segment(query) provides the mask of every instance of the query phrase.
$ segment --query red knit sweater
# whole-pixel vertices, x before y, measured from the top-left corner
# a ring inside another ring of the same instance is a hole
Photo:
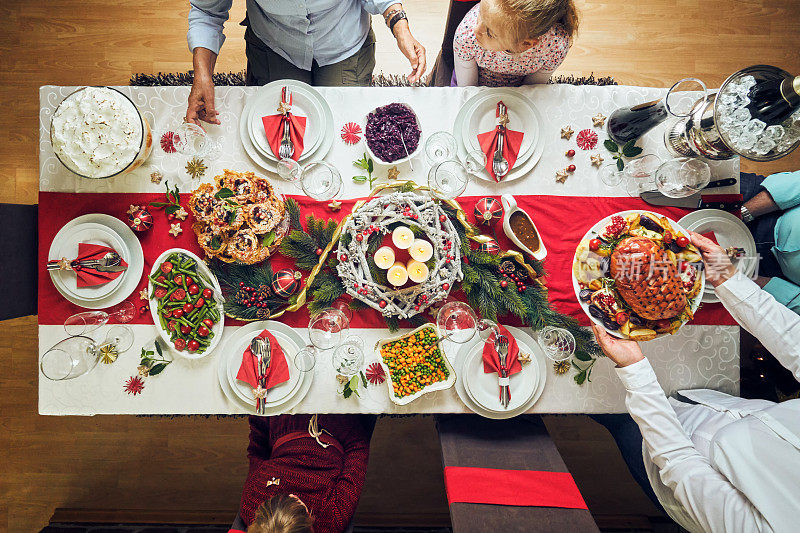
[[[354,415],[319,415],[318,428],[327,430],[340,443],[344,453],[334,446],[322,447],[311,437],[288,441],[273,450],[273,445],[278,438],[296,431],[307,431],[310,415],[283,415],[275,417],[250,417],[249,472],[244,485],[239,514],[248,526],[253,522],[257,508],[274,494],[295,494],[306,504],[314,518],[314,533],[340,533],[346,528],[356,510],[367,469],[370,439],[374,423],[374,417]],[[280,484],[266,484],[274,479]]]

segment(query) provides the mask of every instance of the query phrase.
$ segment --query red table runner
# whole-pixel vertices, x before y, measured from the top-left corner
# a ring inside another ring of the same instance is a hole
[[[587,507],[573,478],[568,472],[555,472],[524,470],[513,470],[471,467],[462,467],[446,466],[444,470],[445,485],[449,504],[458,503],[469,503],[537,507],[553,507],[583,509]]]
[[[571,270],[574,253],[580,239],[598,220],[619,211],[636,209],[656,211],[677,221],[690,212],[686,209],[650,206],[638,198],[624,197],[576,197],[533,195],[517,195],[518,206],[531,215],[548,250],[545,266],[550,300],[558,311],[574,316],[585,326],[590,321],[578,304],[572,286]],[[44,267],[52,240],[61,227],[78,216],[90,213],[102,213],[117,217],[127,222],[127,211],[131,204],[144,205],[153,200],[163,201],[163,193],[71,193],[39,192],[39,281],[38,290],[39,324],[62,324],[65,318],[81,310],[58,293]],[[182,222],[183,233],[176,238],[168,233],[169,223],[162,211],[153,208],[154,227],[138,235],[145,254],[145,272],[136,291],[128,299],[139,307],[145,302],[139,299],[139,291],[146,286],[146,276],[152,268],[153,262],[165,249],[183,247],[197,254],[203,255],[191,227],[192,215]],[[344,200],[341,211],[333,212],[322,202],[317,202],[305,196],[293,196],[300,206],[304,219],[307,214],[340,220],[349,212],[357,199]],[[694,317],[693,324],[714,325],[736,325],[735,321],[720,304],[704,304]],[[355,313],[351,326],[357,328],[382,328],[386,325],[378,312]],[[293,327],[307,327],[308,313],[303,309],[297,312],[284,314],[279,320]],[[463,197],[458,200],[472,221],[474,205],[480,197]],[[273,270],[293,267],[291,260],[279,256],[273,259]],[[502,248],[513,247],[497,224],[497,239]],[[136,315],[132,323],[145,324],[152,322],[149,312]],[[519,325],[517,318],[503,321],[510,325]],[[184,207],[189,194],[183,194]],[[229,324],[242,324],[236,321],[225,321]]]

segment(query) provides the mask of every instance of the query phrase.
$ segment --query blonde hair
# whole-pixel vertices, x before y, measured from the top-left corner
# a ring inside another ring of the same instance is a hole
[[[255,520],[247,529],[247,533],[313,533],[313,519],[309,514],[305,505],[298,498],[284,494],[278,494],[263,503],[256,512]]]
[[[526,39],[534,39],[546,33],[555,24],[561,24],[571,40],[577,32],[579,24],[579,17],[573,0],[494,0],[507,25],[508,36],[518,43]]]

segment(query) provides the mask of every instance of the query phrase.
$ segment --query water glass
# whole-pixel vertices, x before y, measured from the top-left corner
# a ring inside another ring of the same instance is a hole
[[[311,317],[309,324],[309,335],[312,345],[321,350],[326,350],[334,348],[340,345],[347,334],[349,330],[349,322],[342,311],[332,308],[326,308]]]
[[[350,336],[343,344],[336,348],[332,358],[332,362],[334,369],[337,373],[346,377],[351,377],[360,372],[364,364],[364,359],[363,340],[357,336]]]
[[[711,172],[709,166],[705,161],[695,158],[677,158],[666,161],[657,168],[655,175],[655,183],[658,190],[667,197],[678,198],[689,196],[703,189],[710,181]]]
[[[477,177],[481,175],[484,171],[487,163],[487,157],[485,153],[480,150],[472,150],[466,157],[464,165],[469,175]]]
[[[72,315],[65,320],[64,327],[67,334],[71,336],[76,336],[88,334],[107,323],[112,318],[121,323],[127,323],[134,317],[136,310],[135,305],[129,301],[125,301],[108,312],[99,310],[82,312]]]
[[[329,201],[335,198],[341,190],[342,184],[342,179],[340,174],[336,168],[329,164],[323,161],[309,163],[302,171],[301,176],[301,187],[304,193],[311,198],[318,201]]]
[[[436,321],[440,337],[445,337],[449,340],[458,344],[463,344],[471,340],[474,336],[477,329],[478,320],[473,310],[465,303],[458,301],[448,302],[437,311]]]
[[[465,191],[468,182],[469,176],[465,167],[459,161],[453,160],[448,160],[438,164],[431,168],[428,174],[428,186],[432,194],[437,197],[444,200],[451,200],[457,197]]]
[[[550,326],[546,326],[538,333],[538,342],[543,349],[547,357],[553,361],[558,362],[567,360],[574,354],[576,345],[574,337],[567,329]]]
[[[308,372],[314,369],[318,352],[317,348],[312,345],[307,345],[298,351],[294,358],[294,365],[302,372]]]
[[[425,143],[424,150],[426,159],[432,167],[444,161],[454,159],[457,153],[457,146],[456,139],[449,133],[444,131],[440,131],[429,136]]]

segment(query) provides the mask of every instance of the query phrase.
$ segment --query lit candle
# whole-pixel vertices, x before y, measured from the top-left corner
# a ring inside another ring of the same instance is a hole
[[[415,239],[409,249],[410,256],[415,260],[423,263],[431,258],[433,254],[433,246],[429,241],[422,239]]]
[[[407,270],[408,276],[411,281],[415,283],[422,283],[427,279],[429,274],[429,270],[426,264],[412,259],[407,263]]]
[[[408,249],[412,244],[414,240],[414,235],[410,228],[403,226],[399,226],[392,232],[392,241],[395,246],[399,249]]]
[[[397,262],[388,270],[387,275],[388,281],[393,285],[398,287],[403,285],[407,282],[408,278],[408,272],[403,264],[399,262]]]
[[[395,262],[395,254],[393,249],[389,246],[383,246],[376,251],[373,257],[377,267],[381,269],[387,269],[391,267]]]

